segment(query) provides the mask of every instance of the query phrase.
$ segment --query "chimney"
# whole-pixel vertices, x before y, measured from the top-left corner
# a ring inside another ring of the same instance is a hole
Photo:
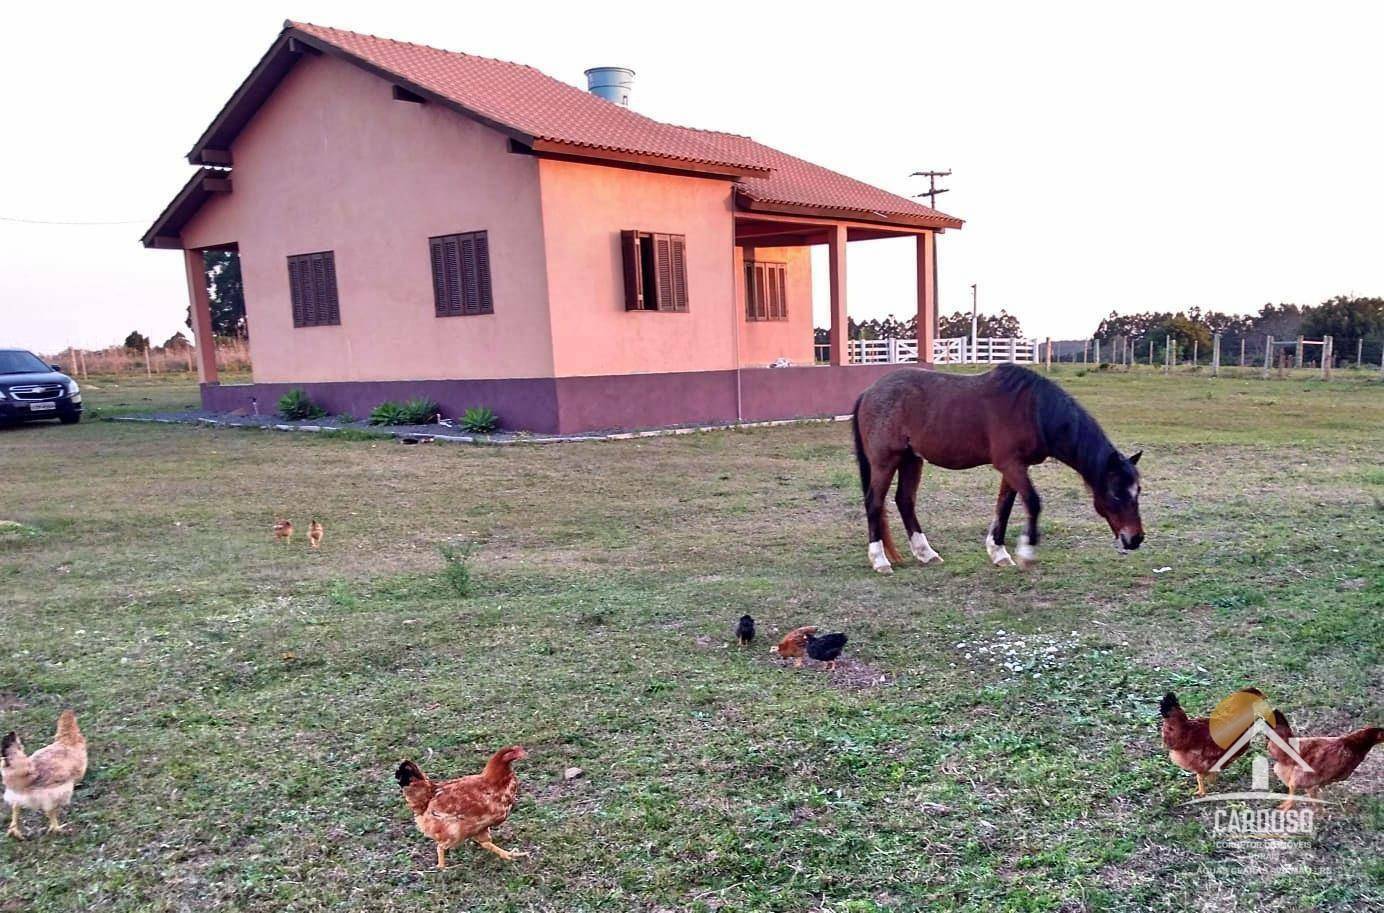
[[[635,73],[632,69],[618,67],[597,67],[584,71],[588,81],[588,88],[591,93],[625,107],[629,107],[629,97]]]

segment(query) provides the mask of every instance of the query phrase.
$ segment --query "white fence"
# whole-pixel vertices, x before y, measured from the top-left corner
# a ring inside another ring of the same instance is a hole
[[[932,357],[933,364],[957,364],[1036,363],[1040,352],[1040,343],[1033,339],[1001,338],[977,338],[973,345],[969,337],[934,339]],[[850,340],[848,350],[849,361],[854,364],[916,363],[918,359],[918,344],[916,339],[882,339],[878,340]],[[817,345],[817,361],[826,361],[829,357],[829,345]]]

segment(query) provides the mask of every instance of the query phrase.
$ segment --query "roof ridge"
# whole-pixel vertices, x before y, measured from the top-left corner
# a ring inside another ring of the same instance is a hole
[[[425,49],[436,52],[492,62],[539,73],[546,76],[547,74],[531,65],[505,59],[408,41],[316,23],[285,20],[285,28],[299,28],[303,26],[367,38],[391,44]]]

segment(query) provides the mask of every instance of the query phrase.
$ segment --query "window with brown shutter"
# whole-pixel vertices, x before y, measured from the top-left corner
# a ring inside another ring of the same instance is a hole
[[[294,326],[303,327],[340,325],[340,318],[334,258],[333,251],[288,256],[290,293]]]
[[[429,238],[436,317],[487,314],[494,313],[492,294],[487,232],[478,231]]]
[[[750,321],[787,321],[786,281],[786,263],[746,260],[744,264],[745,270],[745,287],[746,319]]]
[[[673,312],[688,312],[689,300],[685,236],[625,230],[621,232],[622,261],[626,310],[639,310]]]

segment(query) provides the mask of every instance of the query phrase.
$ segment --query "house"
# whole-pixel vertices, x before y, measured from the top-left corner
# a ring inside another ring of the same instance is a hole
[[[198,170],[144,236],[144,246],[184,251],[204,407],[220,411],[258,404],[266,412],[284,391],[298,386],[331,411],[363,415],[380,402],[428,395],[450,415],[477,404],[491,407],[507,427],[557,433],[841,414],[868,384],[894,365],[848,365],[846,279],[848,242],[912,236],[917,244],[917,311],[926,361],[936,314],[936,237],[962,221],[737,135],[662,124],[627,108],[629,70],[594,70],[589,93],[521,65],[291,21],[187,154]],[[213,353],[204,251],[233,249],[240,256],[254,376],[251,384],[219,384]],[[829,364],[814,365],[811,245],[830,250],[831,341]]]

